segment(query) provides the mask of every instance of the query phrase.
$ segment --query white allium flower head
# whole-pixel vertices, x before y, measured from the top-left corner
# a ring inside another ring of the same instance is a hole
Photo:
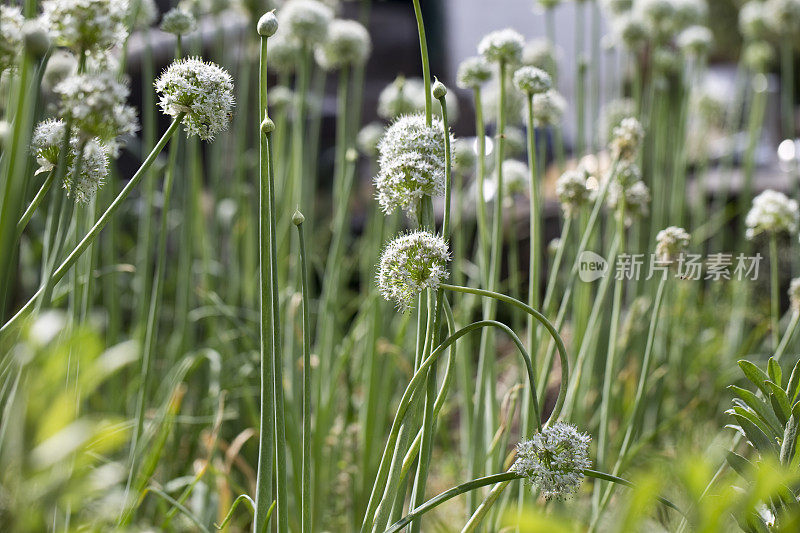
[[[269,89],[268,95],[269,105],[271,109],[280,110],[287,109],[294,101],[294,92],[289,87],[282,85],[277,85]]]
[[[445,134],[441,120],[434,117],[431,126],[427,126],[423,114],[401,116],[386,131],[378,146],[380,171],[375,180],[378,201],[385,213],[392,213],[397,207],[411,211],[415,209],[420,198],[424,196],[439,196],[445,192]]]
[[[550,89],[548,91],[534,95],[533,101],[534,125],[537,127],[553,126],[560,123],[562,119],[567,105],[566,101],[556,89]]]
[[[590,191],[587,187],[587,174],[585,170],[580,168],[565,171],[556,181],[556,194],[563,210],[566,216],[571,216],[589,201],[591,195]]]
[[[42,4],[44,19],[48,24],[57,44],[71,49],[76,52],[108,49],[122,42],[127,34],[126,26],[128,10],[128,0],[45,0]]]
[[[524,40],[523,36],[513,29],[509,28],[492,32],[483,37],[478,46],[478,51],[487,61],[496,63],[503,62],[507,64],[516,64],[520,62],[524,45]]]
[[[513,82],[519,90],[529,94],[538,94],[543,93],[550,89],[552,85],[552,80],[549,74],[543,70],[539,68],[531,66],[523,66],[515,71],[513,78]]]
[[[152,26],[158,16],[159,12],[154,0],[131,0],[129,3],[129,10],[128,17],[135,15],[133,26],[136,29],[143,29]]]
[[[51,56],[46,66],[41,85],[49,91],[53,91],[56,86],[65,79],[76,72],[77,68],[77,60],[73,54],[65,50],[56,50]]]
[[[465,89],[473,89],[478,88],[491,79],[492,75],[490,66],[480,55],[468,58],[461,62],[458,68],[456,78],[458,87]]]
[[[618,180],[610,182],[607,194],[607,200],[608,206],[612,209],[619,209],[624,201],[624,212],[626,225],[630,225],[636,217],[646,216],[649,210],[650,195],[649,190],[645,183],[640,180],[626,186]]]
[[[752,239],[762,233],[786,233],[793,234],[797,233],[800,220],[797,201],[789,198],[785,194],[772,190],[766,190],[754,198],[752,207],[745,218],[746,232],[746,239]]]
[[[667,24],[671,23],[675,16],[677,2],[670,0],[637,0],[635,5],[646,21],[655,29],[661,29]]]
[[[315,49],[315,57],[319,65],[326,70],[333,70],[341,67],[363,65],[370,55],[372,45],[368,30],[361,24],[355,20],[336,19],[329,24],[327,38]]]
[[[371,122],[365,126],[358,132],[356,140],[356,145],[363,154],[369,157],[375,157],[379,154],[378,146],[384,134],[384,126],[378,122]]]
[[[55,167],[58,161],[59,152],[63,142],[65,133],[65,125],[62,119],[46,119],[38,124],[33,133],[31,140],[31,150],[39,165],[36,174],[51,170]]]
[[[392,120],[403,115],[413,113],[417,111],[417,101],[414,94],[415,90],[413,81],[408,80],[400,76],[382,90],[378,98],[378,115],[387,120]]]
[[[515,126],[507,126],[504,134],[505,146],[504,154],[511,158],[518,157],[523,158],[527,153],[527,136],[525,131]]]
[[[629,98],[620,98],[608,102],[601,108],[598,120],[598,129],[602,142],[609,142],[613,137],[613,130],[618,127],[623,119],[632,116],[636,115],[636,105],[635,101]]]
[[[165,32],[181,36],[189,34],[196,30],[197,26],[196,18],[189,12],[179,7],[176,7],[171,9],[163,15],[160,26],[160,29]]]
[[[751,41],[754,40],[767,38],[771,31],[771,22],[767,17],[767,12],[762,1],[758,0],[751,0],[743,5],[739,11],[738,26],[744,37]]]
[[[683,228],[675,226],[670,226],[658,232],[656,239],[656,255],[660,261],[667,262],[672,262],[679,258],[685,252],[689,245],[691,237],[689,233]]]
[[[765,72],[774,59],[774,50],[770,43],[765,40],[759,40],[746,43],[743,53],[743,61],[747,67],[757,72]]]
[[[629,50],[636,51],[642,48],[647,42],[649,38],[649,29],[639,12],[629,12],[618,17],[614,20],[613,29],[616,41],[621,43]]]
[[[228,127],[234,103],[233,86],[232,78],[227,71],[211,62],[204,62],[199,58],[188,58],[174,61],[159,77],[155,83],[155,89],[160,95],[159,104],[165,114],[175,117],[181,113],[186,113],[182,121],[188,134],[195,134],[205,140],[212,140],[215,135]]]
[[[522,64],[539,68],[547,72],[552,77],[557,66],[557,54],[556,50],[547,38],[537,38],[527,42],[523,49],[522,56]]]
[[[473,145],[474,141],[473,139],[468,139],[458,138],[453,146],[454,157],[453,158],[454,171],[462,175],[468,175],[474,172],[477,159]]]
[[[800,278],[795,278],[791,280],[789,289],[788,290],[788,294],[790,302],[791,307],[794,312],[800,312]]]
[[[676,29],[694,24],[704,23],[707,19],[708,15],[708,5],[706,0],[672,0],[674,3],[674,7],[676,22]]]
[[[610,143],[610,147],[613,158],[621,160],[631,160],[636,156],[644,137],[645,132],[640,122],[636,118],[628,117],[621,120],[619,124],[612,132],[612,139]]]
[[[677,44],[686,54],[694,56],[704,56],[708,54],[713,44],[713,35],[710,29],[704,26],[697,25],[693,25],[682,31],[677,37]]]
[[[503,176],[503,192],[506,197],[510,197],[516,195],[526,194],[528,190],[530,181],[530,169],[524,162],[514,159],[507,159],[502,162]],[[492,179],[495,184],[497,183],[497,171],[495,170],[492,175]]]
[[[18,54],[22,47],[22,38],[23,40],[22,27],[25,20],[19,7],[2,5],[0,8],[0,37],[0,73],[7,69],[11,68],[15,65]]]
[[[290,37],[287,31],[281,26],[275,34],[269,38],[268,51],[268,67],[279,73],[289,74],[295,71],[296,66],[301,59],[301,44]]]
[[[773,32],[787,36],[793,36],[800,31],[800,0],[768,0],[762,5]]]
[[[447,264],[450,259],[449,249],[444,239],[427,231],[416,231],[411,233],[397,237],[386,246],[381,257],[377,279],[378,286],[385,299],[394,301],[400,310],[405,310],[413,306],[415,298],[426,289],[437,290],[442,281],[448,279]]]
[[[92,199],[103,184],[108,173],[109,160],[107,147],[97,139],[92,139],[85,143],[80,159],[76,153],[73,158],[73,162],[64,178],[64,187],[69,195],[80,203],[87,203]],[[74,170],[80,160],[79,172],[76,177]]]
[[[308,44],[315,44],[323,42],[326,38],[334,14],[332,9],[323,3],[316,0],[289,0],[279,11],[278,16],[281,26],[285,27],[290,38]]]
[[[545,428],[530,439],[517,443],[517,458],[511,470],[525,477],[527,483],[536,487],[546,499],[567,499],[577,492],[584,479],[584,470],[589,469],[592,464],[589,458],[589,446],[591,439],[587,434],[580,433],[575,426],[561,422],[557,422],[551,426]]]
[[[94,73],[78,74],[67,77],[53,89],[60,98],[59,111],[62,116],[72,118],[75,131],[83,138],[97,137],[106,142],[115,142],[116,139],[132,135],[139,129],[135,109],[125,103],[129,93],[128,85],[120,81],[112,70]]]

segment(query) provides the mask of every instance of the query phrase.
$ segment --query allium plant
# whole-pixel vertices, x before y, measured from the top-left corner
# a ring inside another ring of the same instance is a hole
[[[747,214],[745,222],[747,229],[746,235],[749,240],[763,233],[771,234],[786,233],[793,235],[797,233],[800,220],[800,214],[797,201],[789,198],[784,194],[773,190],[766,190],[753,199],[753,206]]]
[[[77,53],[82,53],[105,50],[121,43],[127,37],[126,20],[128,13],[128,0],[44,0],[42,6],[44,19],[48,24],[57,44],[71,49]]]
[[[0,8],[0,27],[2,27],[2,36],[0,36],[0,73],[7,69],[11,68],[15,65],[17,57],[22,47],[22,28],[24,21],[20,7],[3,5]]]

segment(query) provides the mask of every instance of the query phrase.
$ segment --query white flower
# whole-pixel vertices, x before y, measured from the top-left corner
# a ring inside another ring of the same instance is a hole
[[[234,105],[233,84],[232,79],[228,72],[215,64],[203,62],[200,58],[187,58],[173,62],[155,82],[155,89],[161,96],[159,104],[163,112],[173,117],[186,113],[182,121],[188,134],[195,134],[205,140],[212,140],[216,134],[226,129],[230,120],[231,112]]]
[[[643,47],[647,42],[649,38],[649,30],[646,24],[638,12],[629,12],[618,17],[614,20],[613,27],[613,33],[615,41],[624,45],[628,50],[637,51]]]
[[[19,7],[2,5],[0,8],[0,37],[0,73],[7,69],[11,68],[16,64],[17,55],[22,47],[22,27],[24,22],[24,18]]]
[[[437,196],[443,194],[445,187],[445,134],[441,120],[434,118],[431,126],[427,126],[423,114],[402,116],[388,128],[378,146],[380,171],[375,180],[378,200],[384,212],[390,213],[399,207],[410,211],[415,208],[419,199],[424,196]]]
[[[132,0],[129,4],[129,10],[128,17],[135,15],[135,19],[133,25],[134,29],[142,29],[150,27],[155,21],[159,13],[157,6],[155,4],[154,0]]]
[[[489,65],[481,56],[474,56],[466,59],[459,65],[456,78],[458,87],[465,89],[473,89],[478,88],[491,79],[492,73]]]
[[[623,185],[620,181],[615,180],[610,183],[607,195],[607,202],[610,208],[615,209],[620,208],[623,201],[624,207],[625,221],[626,225],[630,225],[636,217],[645,216],[649,211],[648,207],[650,200],[650,195],[649,190],[643,181],[636,181],[628,186]]]
[[[191,33],[197,29],[197,22],[194,16],[190,13],[179,7],[175,7],[164,14],[160,24],[160,29],[165,32],[180,36]]]
[[[474,171],[477,158],[473,145],[474,141],[473,139],[466,139],[458,138],[453,146],[454,158],[453,156],[454,171],[462,175],[466,175],[470,174]]]
[[[677,44],[686,54],[696,56],[703,56],[707,55],[713,44],[713,35],[710,29],[703,26],[695,25],[687,28],[680,33],[677,38]]]
[[[800,0],[767,0],[763,5],[764,10],[772,28],[775,33],[781,34],[786,38],[792,37],[798,32],[800,32]]]
[[[644,137],[644,130],[638,120],[632,117],[628,117],[621,120],[618,126],[613,129],[610,147],[613,158],[621,160],[633,160],[637,154]]]
[[[414,305],[414,299],[425,289],[437,290],[442,281],[448,278],[446,266],[450,256],[447,244],[442,237],[426,231],[418,231],[395,238],[387,245],[382,254],[377,279],[379,289],[384,298],[395,301],[399,309],[405,310]]]
[[[537,127],[554,126],[560,123],[566,108],[566,101],[556,89],[551,89],[543,93],[535,94],[533,98],[533,103],[534,125]]]
[[[587,203],[591,195],[587,185],[587,174],[585,170],[579,167],[578,169],[565,171],[556,182],[556,194],[564,211],[566,216],[570,216],[576,212]]]
[[[792,310],[796,312],[800,312],[800,278],[794,278],[791,282],[788,290],[788,294]]]
[[[505,95],[505,107],[504,111],[507,123],[511,121],[516,124],[524,123],[527,113],[525,107],[524,96],[518,91],[510,90],[511,79],[507,76]],[[483,115],[484,121],[488,124],[497,123],[498,119],[500,89],[498,79],[493,79],[484,90],[482,99],[483,107]]]
[[[357,21],[338,19],[330,23],[326,40],[315,49],[315,57],[319,65],[328,70],[332,70],[346,66],[355,66],[364,64],[371,53],[371,40],[367,29]]]
[[[384,134],[384,129],[383,125],[377,122],[372,122],[363,127],[357,134],[356,145],[363,154],[370,157],[374,157],[378,155],[378,146]]]
[[[507,64],[515,64],[520,62],[524,45],[524,40],[523,36],[513,29],[505,29],[488,33],[480,42],[478,46],[478,51],[488,62],[504,62]]]
[[[539,68],[531,66],[524,66],[514,71],[513,80],[518,89],[528,94],[538,94],[543,93],[550,89],[552,85],[552,81],[549,74],[543,70]]]
[[[575,494],[583,482],[585,470],[591,467],[591,461],[588,457],[590,438],[587,434],[581,433],[572,425],[560,421],[536,434],[529,440],[525,440],[517,444],[517,458],[511,470],[525,477],[527,483],[536,486],[546,499],[565,499]]]
[[[108,151],[105,145],[93,138],[84,144],[80,157],[76,153],[72,164],[64,178],[64,187],[69,195],[81,203],[88,203],[90,199],[94,197],[99,189],[103,184],[108,172]],[[75,176],[74,170],[80,160],[79,175]]]
[[[556,57],[556,51],[547,38],[539,38],[529,41],[525,46],[522,53],[522,64],[539,68],[547,72],[552,78],[556,73],[557,62]]]
[[[279,11],[278,16],[281,26],[286,28],[288,37],[307,44],[314,44],[322,42],[326,39],[330,24],[333,19],[333,11],[326,5],[316,0],[289,0]]]
[[[757,72],[764,72],[767,68],[774,58],[774,51],[772,46],[765,40],[757,40],[746,44],[742,55],[744,64],[749,68]]]
[[[752,239],[763,232],[772,233],[780,233],[785,232],[791,234],[797,233],[800,220],[797,201],[790,199],[782,193],[772,190],[766,190],[754,198],[752,207],[745,218],[746,232],[746,239]]]
[[[64,161],[66,170],[63,185],[70,196],[74,197],[76,201],[83,203],[88,202],[102,185],[108,173],[108,148],[101,142],[95,138],[84,141],[79,140],[77,136],[72,135],[69,144],[69,150]],[[36,173],[46,172],[54,169],[58,163],[60,151],[63,144],[66,127],[62,120],[48,119],[38,124],[33,133],[31,144],[31,149],[33,154],[40,166]],[[76,176],[76,168],[79,160],[81,165]],[[80,159],[77,155],[83,146]]]
[[[512,159],[507,159],[502,162],[504,195],[507,198],[515,195],[526,194],[528,190],[530,181],[530,169],[526,164],[518,160]],[[491,179],[495,188],[497,183],[497,171],[495,170],[492,175]]]
[[[77,74],[67,77],[55,87],[54,91],[60,98],[59,111],[62,116],[72,118],[76,133],[85,138],[96,137],[113,144],[120,138],[132,135],[139,129],[135,109],[125,104],[129,93],[127,84],[120,82],[112,71],[106,71],[97,73]]]
[[[77,69],[77,60],[73,54],[65,50],[57,50],[51,56],[47,63],[41,85],[49,91],[53,91],[55,87],[65,79],[75,73]]]
[[[285,29],[281,26],[275,34],[269,38],[268,51],[268,67],[279,73],[290,74],[295,71],[296,66],[301,60],[301,44],[290,37]]]
[[[685,229],[675,226],[670,226],[660,231],[656,237],[656,255],[661,262],[673,262],[685,252],[690,242],[690,235]]]
[[[378,102],[378,115],[387,120],[392,120],[402,115],[420,113],[425,112],[426,98],[424,81],[420,78],[406,78],[399,76],[395,81],[384,88],[379,95]],[[454,91],[448,91],[446,95],[449,121],[451,125],[456,122],[459,114],[459,103]],[[441,103],[436,99],[432,100],[432,113],[441,117]]]
[[[743,5],[740,10],[738,20],[739,28],[743,35],[747,40],[751,41],[765,38],[769,36],[771,30],[770,26],[771,22],[767,17],[767,13],[764,7],[764,3],[759,0],[752,0]]]
[[[49,25],[57,44],[69,48],[78,53],[111,48],[124,40],[127,34],[126,26],[128,9],[128,0],[46,0],[42,3],[44,19]]]
[[[636,104],[634,100],[627,98],[620,99],[612,100],[608,102],[602,107],[598,121],[598,129],[600,136],[602,142],[609,142],[613,137],[613,130],[618,127],[623,119],[632,116],[636,113]]]

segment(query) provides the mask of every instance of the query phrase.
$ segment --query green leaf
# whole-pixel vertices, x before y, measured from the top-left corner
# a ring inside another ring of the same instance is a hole
[[[769,358],[768,365],[768,372],[771,379],[774,383],[781,387],[782,387],[782,371],[780,366],[773,356]]]
[[[771,394],[771,401],[774,397],[773,407],[775,413],[782,422],[784,426],[791,415],[791,405],[785,391],[777,384],[769,380],[766,384],[770,388]]]
[[[794,404],[797,398],[800,387],[800,360],[798,360],[794,367],[790,376],[789,382],[786,390],[789,398],[792,404]]]
[[[746,360],[739,360],[738,364],[747,379],[749,380],[760,389],[765,396],[769,395],[769,389],[765,386],[765,382],[769,380],[769,376],[751,362]]]
[[[731,416],[739,415],[746,418],[760,429],[764,434],[776,439],[781,436],[783,433],[782,425],[780,430],[776,431],[771,429],[757,414],[745,406],[739,405],[735,405],[732,411],[728,412]]]
[[[755,394],[748,390],[733,385],[728,387],[731,390],[764,421],[776,436],[780,436],[783,432],[783,425],[778,418],[763,399],[758,398]]]
[[[777,457],[779,454],[779,449],[776,442],[772,440],[755,424],[746,417],[738,414],[733,415],[739,424],[746,437],[754,447],[758,450],[761,455],[772,454]]]
[[[780,454],[780,460],[781,464],[788,464],[792,458],[792,454],[794,450],[798,429],[798,418],[793,413],[788,422],[782,439]]]
[[[745,479],[750,479],[755,466],[746,458],[732,451],[727,452],[726,460],[732,469]]]

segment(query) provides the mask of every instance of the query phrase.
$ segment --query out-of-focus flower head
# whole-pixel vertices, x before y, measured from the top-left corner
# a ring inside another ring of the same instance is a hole
[[[567,170],[560,176],[556,182],[556,194],[566,217],[571,216],[580,210],[591,199],[591,194],[587,186],[588,174],[584,168],[580,167],[573,170]]]
[[[463,89],[474,89],[480,87],[491,79],[492,73],[489,65],[482,56],[475,56],[466,59],[460,63],[457,72],[457,85]]]
[[[328,6],[316,0],[290,0],[278,11],[278,17],[281,27],[285,27],[290,38],[307,45],[312,45],[324,42],[327,37],[330,25],[333,19],[333,10]]]
[[[557,51],[547,38],[538,38],[528,42],[523,49],[522,56],[522,64],[539,68],[550,74],[551,78],[556,76],[558,70]]]
[[[661,262],[674,262],[685,252],[689,245],[691,237],[689,233],[683,228],[675,226],[670,226],[658,232],[656,239],[656,255]]]
[[[520,62],[524,45],[524,40],[523,36],[513,29],[509,28],[492,32],[483,37],[478,46],[478,51],[488,62],[498,63],[502,62],[509,65],[514,65]]]
[[[748,213],[745,220],[747,239],[753,239],[761,233],[780,233],[797,234],[800,221],[800,214],[797,201],[789,198],[784,193],[768,189],[754,198],[752,207]]]
[[[370,55],[372,45],[368,31],[363,25],[356,21],[352,20],[336,19],[330,23],[326,40],[315,49],[315,57],[319,65],[328,71],[343,67],[363,65]]]
[[[197,26],[196,18],[189,12],[179,7],[175,7],[164,14],[161,21],[160,29],[165,32],[181,36],[189,34],[196,30]]]
[[[688,27],[677,36],[677,44],[686,55],[697,57],[703,57],[707,55],[713,46],[713,35],[710,29],[704,26],[696,25]]]
[[[128,0],[44,0],[42,4],[44,18],[57,44],[71,49],[76,53],[97,51],[110,48],[121,43],[127,37],[126,21],[128,10]]]
[[[0,37],[0,73],[7,69],[13,68],[16,63],[18,54],[22,48],[22,27],[24,22],[24,18],[19,7],[2,5],[0,8]]]
[[[554,126],[560,124],[566,109],[566,101],[560,93],[553,88],[548,91],[534,95],[533,102],[534,126],[539,127]]]
[[[519,90],[529,95],[544,93],[552,87],[552,80],[549,74],[545,71],[539,68],[530,66],[523,66],[515,71],[513,77],[513,82]]]
[[[372,122],[362,128],[357,135],[356,141],[356,145],[363,155],[370,157],[375,157],[379,154],[378,147],[379,143],[384,134],[384,126],[377,122]]]
[[[612,155],[615,159],[622,160],[631,160],[635,158],[643,140],[645,132],[639,121],[632,117],[628,117],[621,120],[619,124],[612,132],[612,139],[610,143],[610,147]]]

